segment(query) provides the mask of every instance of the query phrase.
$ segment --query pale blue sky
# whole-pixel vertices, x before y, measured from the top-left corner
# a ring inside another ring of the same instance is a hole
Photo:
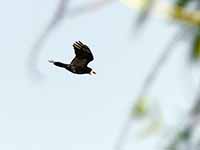
[[[1,54],[0,64],[1,70],[0,78],[1,82],[0,89],[0,150],[93,150],[111,150],[113,147],[132,104],[140,89],[146,75],[165,46],[176,29],[174,25],[169,23],[160,17],[152,17],[144,30],[139,36],[132,32],[133,19],[136,17],[136,12],[117,2],[98,11],[86,14],[82,16],[74,18],[66,18],[54,31],[43,46],[39,61],[40,69],[45,76],[45,81],[33,83],[30,79],[27,73],[26,63],[31,47],[36,39],[43,30],[52,16],[58,2],[58,0],[22,0],[18,1],[8,0],[1,3],[0,8],[1,12],[0,15],[1,21],[0,36],[1,42],[0,46]],[[163,70],[149,95],[154,99],[162,101],[163,110],[168,121],[172,114],[175,120],[174,110],[181,111],[187,108],[184,104],[192,95],[190,81],[190,76],[183,56],[187,54],[187,43],[183,43],[177,48]],[[71,45],[75,40],[80,40],[88,44],[94,54],[95,60],[89,65],[97,71],[97,76],[89,76],[87,75],[79,76],[53,66],[46,61],[52,59],[69,62],[74,57],[74,52]],[[155,150],[155,145],[159,144],[154,139],[144,143],[135,141],[134,131],[127,143],[127,150],[134,147],[136,149],[143,149],[151,147]],[[71,2],[70,7],[84,1],[77,0],[75,3]],[[169,122],[174,123],[173,117]]]

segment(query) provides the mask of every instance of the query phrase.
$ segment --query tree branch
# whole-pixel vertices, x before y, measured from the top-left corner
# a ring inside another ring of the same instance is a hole
[[[154,82],[157,77],[157,76],[160,72],[160,71],[164,65],[166,61],[170,56],[173,51],[173,49],[175,45],[179,41],[185,36],[182,35],[184,35],[189,31],[181,31],[181,33],[176,34],[174,38],[172,38],[156,62],[155,66],[152,68],[150,72],[147,76],[137,98],[136,99],[136,100],[140,100],[141,97],[145,96],[145,95],[151,88],[154,83]],[[133,120],[133,116],[129,112],[128,117],[127,121],[123,124],[123,126],[122,130],[120,133],[115,145],[115,150],[121,150],[121,149],[123,146],[129,130],[130,130],[131,124]],[[133,105],[132,107],[130,112],[133,112],[132,111]]]

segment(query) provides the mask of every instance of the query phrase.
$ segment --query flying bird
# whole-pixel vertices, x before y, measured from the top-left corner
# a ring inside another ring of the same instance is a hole
[[[89,62],[93,61],[94,59],[93,55],[91,51],[88,46],[79,41],[73,44],[73,47],[75,52],[75,56],[69,65],[64,63],[51,60],[49,60],[49,63],[53,63],[56,66],[67,69],[69,71],[76,74],[88,74],[92,75],[97,73],[91,68],[87,66]]]

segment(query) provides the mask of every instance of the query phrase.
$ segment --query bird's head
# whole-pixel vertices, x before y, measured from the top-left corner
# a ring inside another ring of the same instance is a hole
[[[96,75],[96,72],[93,70],[91,70],[89,74],[92,75]]]

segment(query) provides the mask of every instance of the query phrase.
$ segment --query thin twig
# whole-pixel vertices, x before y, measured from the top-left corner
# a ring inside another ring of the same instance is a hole
[[[114,150],[121,150],[124,145],[125,145],[126,139],[127,136],[129,131],[130,131],[132,122],[132,120],[133,122],[132,117],[128,117],[126,121],[123,125],[123,127],[120,133],[118,138],[117,139],[116,144],[114,146]]]
[[[152,69],[148,75],[147,74],[146,80],[145,80],[140,92],[139,91],[139,96],[136,98],[138,99],[146,94],[152,86],[155,81],[155,80],[157,76],[160,72],[160,70],[163,66],[171,54],[175,45],[179,41],[185,36],[182,35],[185,35],[188,31],[185,32],[181,31],[181,34],[176,34],[174,38],[172,38],[168,44],[165,49],[156,62],[155,66]],[[114,149],[117,150],[121,150],[121,149],[123,146],[129,130],[130,130],[131,124],[131,120],[132,122],[133,118],[130,114],[129,112],[127,121],[124,123],[122,131],[120,133],[115,145]],[[133,108],[132,106],[131,109]],[[132,110],[131,111],[132,113]]]
[[[192,134],[197,126],[200,122],[200,83],[199,85],[197,95],[195,96],[195,100],[196,100],[189,114],[188,119],[184,128],[174,136],[173,140],[171,141],[167,147],[167,149],[171,150],[172,149],[177,149],[177,148],[180,144],[184,142],[185,144],[185,146],[190,147],[187,149],[192,149],[190,148],[196,145],[192,145],[192,143],[190,142]]]
[[[133,22],[135,22],[134,24],[134,28],[136,32],[140,31],[138,30],[142,28],[145,22],[149,17],[151,12],[152,11],[155,4],[155,0],[150,0],[147,2],[149,3],[145,5],[148,5],[144,8],[142,10],[136,19],[137,20]]]
[[[197,89],[197,93],[195,97],[195,102],[190,112],[189,117],[190,118],[189,122],[189,126],[191,126],[193,128],[200,123],[200,83],[199,86]]]
[[[50,34],[53,30],[64,17],[64,15],[66,11],[66,6],[69,1],[70,0],[60,0],[60,2],[56,11],[52,19],[45,30],[44,31],[36,41],[34,45],[29,54],[28,61],[28,65],[29,73],[38,79],[42,79],[43,75],[42,74],[39,70],[37,66],[38,61],[40,52],[41,52],[41,49],[45,41],[45,40]]]
[[[176,33],[175,37],[171,39],[167,46],[166,45],[165,49],[156,62],[155,65],[147,76],[144,82],[138,97],[141,97],[145,95],[149,90],[152,86],[157,76],[160,72],[161,67],[162,68],[166,61],[168,59],[172,52],[174,47],[177,43],[177,42],[182,40],[187,33],[190,32],[190,28],[188,32],[188,29],[185,29],[185,31],[181,31],[181,33]]]
[[[99,9],[104,7],[105,5],[112,4],[110,3],[117,1],[115,0],[97,0],[93,2],[91,2],[91,3],[79,6],[78,6],[75,8],[69,10],[67,14],[68,17],[74,17],[79,16],[85,13],[91,13],[91,12],[99,10]]]

